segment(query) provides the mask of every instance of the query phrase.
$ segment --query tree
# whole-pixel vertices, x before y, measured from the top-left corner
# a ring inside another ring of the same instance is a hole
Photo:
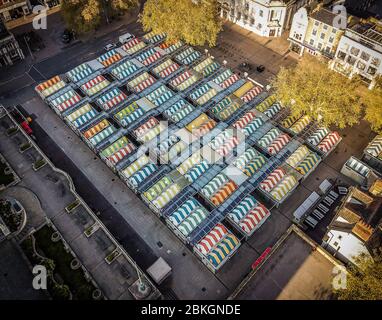
[[[276,96],[285,106],[290,106],[292,114],[297,115],[306,114],[326,126],[335,125],[342,128],[356,124],[360,119],[362,109],[361,102],[360,81],[356,78],[351,80],[329,69],[327,64],[311,57],[306,57],[295,66],[288,68],[282,68],[278,74],[271,83],[275,91]]]
[[[138,0],[66,0],[62,0],[61,11],[68,28],[75,30],[78,33],[83,33],[91,31],[95,29],[100,25],[103,18],[106,14],[111,17],[116,15],[121,12],[125,12],[131,9],[137,5]]]
[[[152,31],[157,34],[166,32],[168,40],[182,40],[187,43],[193,45],[203,45],[208,44],[210,47],[216,45],[218,33],[222,30],[222,23],[218,15],[218,4],[216,0],[149,0],[145,3],[143,12],[140,18],[144,31]]]
[[[377,257],[373,260],[363,255],[361,255],[356,258],[358,268],[353,267],[349,268],[346,284],[346,289],[336,290],[335,292],[340,300],[382,300],[382,257]]]
[[[370,123],[372,129],[378,133],[382,135],[382,77],[379,78],[375,87],[373,90],[365,90],[363,98],[363,103],[365,110],[365,114],[364,119]]]

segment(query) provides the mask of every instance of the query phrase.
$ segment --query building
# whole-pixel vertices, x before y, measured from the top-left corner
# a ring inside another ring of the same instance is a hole
[[[251,271],[228,299],[247,300],[328,300],[333,299],[333,285],[334,275],[339,272],[343,265],[330,254],[311,239],[300,229],[296,226],[292,225],[276,244],[268,255],[258,267]]]
[[[16,19],[22,17],[31,13],[31,5],[29,0],[0,0],[0,19],[2,19],[7,22],[8,21]]]
[[[246,29],[251,31],[260,36],[269,37],[280,37],[284,30],[288,30],[290,28],[293,16],[298,9],[302,7],[317,2],[313,0],[219,0],[220,4],[220,11],[221,17],[233,22]]]
[[[368,191],[363,191],[354,186],[350,188],[348,194],[343,201],[332,221],[328,226],[328,230],[323,240],[323,246],[337,258],[345,263],[351,263],[356,264],[355,255],[363,254],[371,258],[382,254],[382,215],[381,206],[382,202],[381,187],[381,180],[376,180]]]
[[[381,63],[382,59],[382,22],[375,19],[370,19],[366,20],[360,20],[352,26],[348,27],[345,31],[339,42],[334,59],[330,65],[332,69],[350,78],[356,75],[360,76],[363,81],[368,85],[369,89],[372,89],[375,85],[378,76],[382,74],[382,67]]]
[[[292,24],[288,40],[290,41],[290,46],[291,50],[297,53],[301,56],[306,52],[312,55],[319,56],[323,56],[330,59],[334,57],[339,40],[344,32],[334,26],[336,15],[326,8],[321,8],[314,11],[309,15],[306,8],[300,8],[296,13],[293,18]]]
[[[0,20],[0,67],[11,65],[17,61],[25,58],[23,53],[19,46],[18,42],[12,34],[8,31],[1,19]]]

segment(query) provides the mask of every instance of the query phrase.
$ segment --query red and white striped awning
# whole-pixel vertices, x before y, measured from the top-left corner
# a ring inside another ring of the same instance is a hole
[[[171,84],[176,87],[177,86],[179,85],[193,75],[192,74],[189,70],[188,70],[184,72],[171,81]]]
[[[241,97],[242,100],[247,103],[251,101],[253,99],[259,94],[262,92],[262,88],[260,86],[256,86],[251,89],[245,94]]]
[[[144,90],[150,86],[155,83],[155,79],[151,76],[150,77],[144,80],[137,85],[134,89],[137,93],[138,93]]]
[[[87,90],[91,88],[97,84],[105,80],[107,80],[101,75],[99,75],[94,78],[90,80],[81,86],[83,88]]]
[[[238,129],[242,129],[248,125],[256,116],[255,112],[247,112],[247,113],[233,124],[233,127]]]
[[[161,78],[164,78],[170,75],[174,72],[179,69],[179,65],[176,63],[174,63],[172,64],[160,72],[160,74],[159,74]]]
[[[256,226],[270,214],[269,210],[262,204],[259,204],[259,205],[252,209],[247,215],[239,224],[243,231],[247,233],[248,234],[253,230],[257,227]]]
[[[152,117],[150,119],[139,127],[134,130],[135,135],[138,137],[143,135],[149,130],[159,124],[159,122],[156,118]]]
[[[236,136],[232,136],[234,137],[229,138],[223,145],[216,150],[220,155],[225,156],[236,146],[238,145],[239,141],[237,137]]]
[[[58,105],[57,104],[57,109],[61,112],[65,111],[67,109],[73,105],[80,101],[81,98],[80,97],[77,93],[70,98],[62,103]]]
[[[155,53],[144,60],[141,62],[146,66],[147,66],[151,64],[160,58],[161,56],[160,52],[155,52]]]
[[[270,192],[281,180],[285,175],[285,173],[284,169],[280,168],[279,168],[275,170],[264,180],[264,181],[260,183],[260,187],[264,190],[268,192]]]
[[[109,161],[113,163],[115,165],[125,157],[131,153],[135,148],[135,146],[131,143],[128,144],[109,157],[108,156]]]
[[[197,244],[197,248],[202,254],[207,255],[217,243],[219,243],[224,236],[228,233],[227,229],[223,225],[219,223]]]
[[[290,140],[290,139],[289,135],[285,134],[282,134],[276,138],[269,146],[268,148],[268,152],[273,155],[278,153]]]
[[[229,87],[239,80],[241,78],[236,74],[234,74],[232,75],[219,85],[221,86],[221,87],[225,89]]]
[[[340,139],[340,134],[339,136],[338,132],[331,132],[324,138],[318,146],[319,149],[325,153],[328,153],[333,147]]]

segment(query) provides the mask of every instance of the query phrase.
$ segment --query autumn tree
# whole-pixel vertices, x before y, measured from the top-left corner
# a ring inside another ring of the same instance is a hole
[[[62,0],[61,11],[64,19],[68,27],[78,33],[83,33],[94,30],[100,25],[103,18],[107,15],[111,17],[116,15],[120,12],[124,12],[129,10],[138,4],[138,0],[107,0],[109,1],[101,0]]]
[[[336,290],[335,292],[339,300],[382,300],[382,256],[378,257],[373,260],[365,256],[361,255],[356,258],[357,268],[353,267],[349,268],[346,283],[346,289]]]
[[[291,107],[291,112],[295,115],[308,114],[312,119],[317,120],[326,126],[335,125],[342,128],[356,124],[360,119],[362,110],[361,101],[361,94],[359,88],[361,82],[357,79],[349,79],[329,69],[326,63],[311,57],[306,57],[296,65],[289,68],[282,68],[278,74],[271,83],[279,100],[285,105]]]
[[[215,0],[148,0],[144,6],[143,12],[140,18],[144,31],[152,31],[155,33],[166,33],[169,40],[182,40],[187,43],[193,45],[203,45],[208,44],[210,47],[216,45],[218,33],[222,30],[222,23],[218,15],[218,2]]]
[[[373,90],[365,90],[363,98],[363,103],[365,110],[365,114],[364,119],[370,123],[372,129],[378,133],[382,135],[382,77],[377,78],[377,83]]]

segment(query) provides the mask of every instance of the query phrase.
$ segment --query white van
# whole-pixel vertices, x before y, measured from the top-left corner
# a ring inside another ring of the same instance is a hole
[[[129,40],[135,37],[133,36],[135,35],[133,35],[129,33],[126,33],[122,35],[119,37],[119,41],[122,45],[123,44]]]

